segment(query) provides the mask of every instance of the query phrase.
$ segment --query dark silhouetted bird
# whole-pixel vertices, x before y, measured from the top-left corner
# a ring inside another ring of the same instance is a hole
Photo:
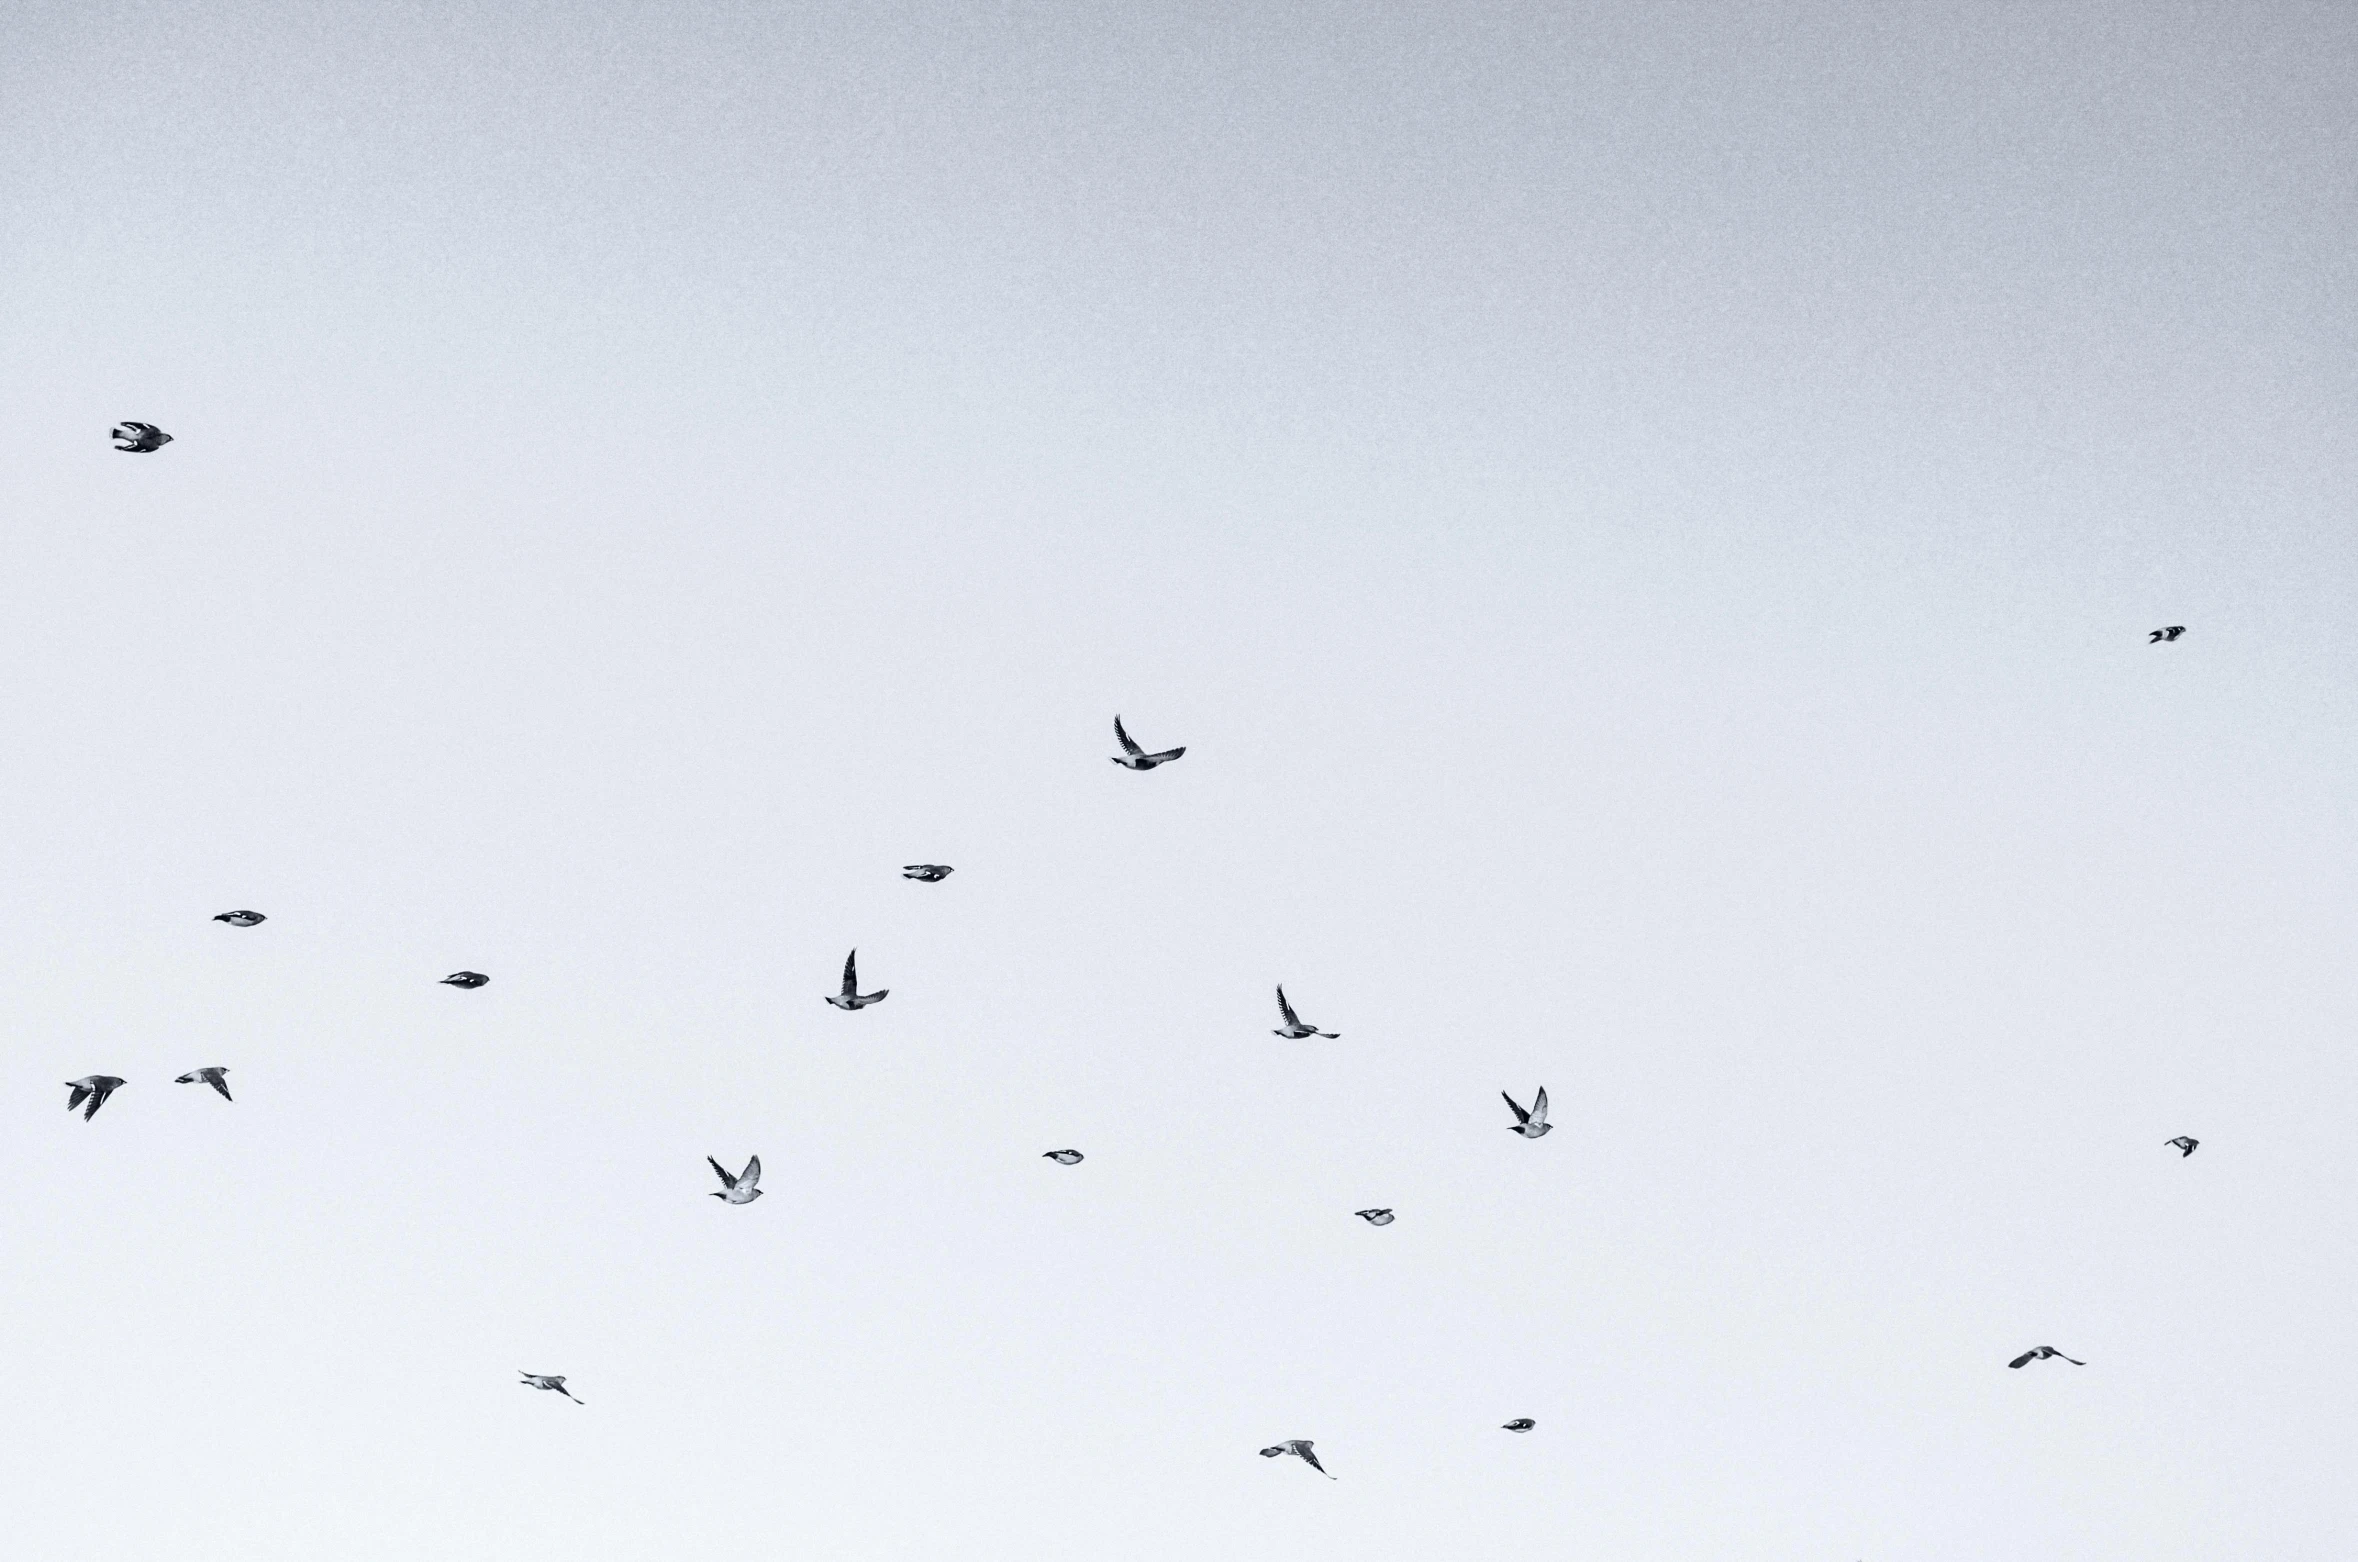
[[[1149,754],[1128,735],[1118,714],[1114,723],[1118,740],[1126,752],[1122,755],[1112,757],[1112,762],[1135,771],[1145,771],[1182,757],[1186,751],[1184,747]]]
[[[1534,1429],[1536,1424],[1534,1420],[1527,1418],[1518,1418],[1502,1425],[1503,1429],[1519,1433],[1527,1432]]]
[[[1273,1458],[1289,1454],[1297,1456],[1311,1467],[1331,1479],[1335,1479],[1324,1470],[1313,1450],[1313,1443],[1309,1440],[1290,1440],[1259,1451],[1264,1458]]]
[[[233,1099],[226,1085],[224,1077],[228,1071],[226,1067],[211,1066],[197,1069],[177,1077],[175,1083],[207,1083],[227,1099]]]
[[[68,1105],[69,1113],[88,1100],[88,1105],[83,1114],[87,1122],[114,1092],[127,1082],[122,1078],[102,1075],[92,1075],[66,1084],[71,1092]]]
[[[742,1173],[733,1176],[713,1158],[708,1156],[708,1160],[723,1184],[723,1190],[710,1195],[734,1205],[746,1204],[762,1195],[757,1185],[761,1174],[761,1164],[757,1154],[749,1160]]]
[[[905,878],[927,883],[938,882],[950,875],[954,870],[951,866],[935,864],[914,864],[904,866],[902,871]]]
[[[857,993],[856,948],[848,954],[843,974],[841,995],[828,995],[825,1001],[841,1009],[853,1011],[884,1000],[890,990],[882,990],[869,994]]]
[[[2174,641],[2186,632],[2185,626],[2171,626],[2151,631],[2148,643],[2156,643],[2168,641]]]
[[[1314,1026],[1301,1021],[1279,985],[1276,990],[1277,1000],[1285,1026],[1272,1033],[1288,1039],[1303,1039],[1314,1036],[1326,1039],[1337,1039],[1340,1033],[1328,1033],[1317,1030]]]
[[[267,919],[264,914],[249,910],[236,910],[216,915],[213,919],[241,928],[248,928],[258,925]]]
[[[519,1385],[542,1390],[557,1392],[578,1405],[583,1403],[570,1394],[565,1387],[566,1377],[559,1375],[541,1375],[522,1372],[523,1382]]]
[[[1502,1095],[1518,1121],[1510,1130],[1528,1139],[1537,1139],[1550,1131],[1552,1125],[1547,1122],[1548,1096],[1543,1086],[1537,1092],[1533,1108],[1528,1113],[1508,1095],[1502,1091]]]
[[[2167,1146],[2181,1149],[2182,1158],[2191,1156],[2199,1145],[2199,1141],[2191,1137],[2182,1135],[2165,1142]]]
[[[1045,1153],[1043,1157],[1054,1160],[1060,1165],[1069,1166],[1081,1163],[1086,1157],[1076,1149],[1069,1148]]]
[[[152,424],[127,420],[115,426],[110,435],[117,443],[113,446],[118,451],[132,453],[152,453],[171,441],[171,436]]]
[[[2074,1365],[2085,1365],[2085,1363],[2069,1357],[2054,1347],[2042,1345],[2017,1357],[2008,1363],[2009,1368],[2019,1369],[2034,1360],[2053,1358],[2063,1359]]]
[[[1379,1227],[1391,1224],[1396,1218],[1393,1210],[1386,1208],[1371,1208],[1353,1212],[1359,1217],[1367,1221],[1370,1225]]]
[[[475,989],[487,984],[490,979],[485,974],[463,969],[439,980],[439,984],[448,985],[467,990]]]

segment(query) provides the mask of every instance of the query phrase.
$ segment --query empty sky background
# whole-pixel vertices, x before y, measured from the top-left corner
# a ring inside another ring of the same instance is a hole
[[[1187,3],[12,4],[0,16],[0,713],[0,1002],[0,1486],[11,1553],[59,1562],[765,1557],[1948,1562],[2348,1557],[2358,1532],[2352,809],[2358,13],[2345,6]],[[726,1208],[702,1159],[760,1153],[769,1197]],[[1141,776],[1109,766],[1114,713],[1182,763]],[[885,1005],[848,1015],[821,1003],[853,944]],[[1526,1144],[1498,1096],[1546,1084],[1561,1130]],[[97,1070],[131,1082],[87,1125],[60,1082]],[[1274,982],[1340,1042],[1275,1039]],[[154,457],[108,448],[124,417],[178,436]],[[568,1374],[586,1409],[515,1387],[517,1369]],[[1338,1481],[1254,1452],[1311,1437]],[[227,1064],[235,1105],[172,1075]],[[2044,1342],[2091,1364],[2003,1365]]]

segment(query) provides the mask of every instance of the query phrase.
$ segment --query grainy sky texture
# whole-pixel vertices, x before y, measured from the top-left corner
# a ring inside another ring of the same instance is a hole
[[[1697,1562],[2346,1562],[2358,1533],[2353,842],[2358,12],[2346,6],[1057,3],[13,4],[0,13],[0,713],[0,1000],[0,1314],[6,1550],[45,1562],[669,1562],[680,1557]],[[758,1154],[769,1196],[724,1207],[703,1158]],[[1140,776],[1109,766],[1114,713],[1183,762]],[[822,1004],[853,944],[886,1004],[851,1015]],[[1560,1129],[1526,1144],[1497,1098],[1547,1085]],[[65,1114],[64,1079],[130,1080],[92,1123]],[[1273,1038],[1277,981],[1337,1042]],[[125,417],[177,436],[152,457],[108,449]],[[517,1370],[567,1374],[586,1409],[516,1387]],[[1255,1450],[1310,1437],[1337,1481]],[[227,1064],[234,1105],[171,1076]],[[2043,1342],[2091,1363],[2004,1367]]]

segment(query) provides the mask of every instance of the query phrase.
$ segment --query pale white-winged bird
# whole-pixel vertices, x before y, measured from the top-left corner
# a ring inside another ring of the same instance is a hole
[[[249,910],[236,910],[216,915],[213,919],[240,928],[248,928],[258,925],[267,919],[264,914]]]
[[[1290,1440],[1260,1450],[1261,1457],[1272,1458],[1290,1454],[1299,1457],[1312,1468],[1331,1479],[1335,1479],[1324,1470],[1313,1450],[1313,1443],[1309,1440]]]
[[[208,1084],[222,1095],[225,1100],[233,1100],[225,1082],[226,1067],[212,1066],[197,1069],[176,1078],[177,1083],[201,1083]]]
[[[1125,752],[1121,755],[1112,757],[1112,762],[1135,771],[1145,771],[1182,757],[1186,751],[1184,747],[1149,754],[1128,735],[1118,714],[1114,722],[1117,738]]]
[[[844,968],[841,995],[828,995],[825,1001],[841,1009],[853,1011],[884,1000],[890,990],[882,990],[869,994],[857,993],[856,947],[849,954]]]
[[[1394,1222],[1396,1217],[1393,1210],[1386,1208],[1371,1208],[1353,1212],[1372,1226],[1386,1226]]]
[[[1277,1000],[1285,1026],[1272,1033],[1287,1039],[1303,1039],[1311,1037],[1326,1039],[1338,1039],[1339,1033],[1320,1032],[1315,1026],[1301,1021],[1279,985],[1276,990]]]
[[[942,881],[954,871],[952,866],[936,864],[903,865],[903,877],[917,881],[930,883]]]
[[[1045,1153],[1043,1157],[1056,1161],[1059,1165],[1070,1166],[1078,1164],[1085,1159],[1084,1155],[1076,1149],[1068,1148]]]
[[[131,453],[153,453],[173,437],[150,423],[127,420],[115,426],[110,437],[118,442],[113,447],[119,451]]]
[[[2156,643],[2168,641],[2174,641],[2186,632],[2185,626],[2171,626],[2151,631],[2148,643]]]
[[[565,1387],[566,1378],[561,1375],[541,1375],[524,1372],[521,1368],[523,1382],[519,1385],[537,1389],[557,1392],[578,1405],[583,1403],[570,1394]]]
[[[2041,1345],[2019,1356],[2008,1363],[2009,1368],[2018,1369],[2035,1360],[2054,1358],[2064,1360],[2076,1366],[2085,1365],[2085,1363],[2069,1357],[2053,1346]]]
[[[1532,1109],[1527,1112],[1503,1091],[1502,1095],[1518,1120],[1509,1130],[1534,1141],[1549,1132],[1552,1126],[1546,1121],[1548,1110],[1548,1097],[1544,1086],[1537,1091]]]
[[[462,970],[440,979],[439,984],[450,985],[456,988],[467,990],[475,989],[487,984],[489,980],[487,975],[469,970]]]
[[[2174,1147],[2181,1150],[2182,1158],[2190,1156],[2199,1145],[2199,1141],[2191,1137],[2182,1135],[2165,1142],[2167,1147]]]
[[[1535,1428],[1536,1422],[1529,1418],[1518,1418],[1502,1425],[1503,1429],[1519,1433],[1527,1432]]]
[[[742,1173],[733,1176],[713,1158],[708,1155],[708,1160],[723,1184],[723,1190],[710,1195],[734,1205],[746,1204],[762,1195],[757,1185],[761,1175],[761,1163],[757,1155],[750,1158]]]
[[[112,1076],[92,1075],[66,1083],[71,1093],[68,1104],[69,1112],[89,1102],[82,1114],[88,1122],[115,1091],[126,1083],[124,1079]]]

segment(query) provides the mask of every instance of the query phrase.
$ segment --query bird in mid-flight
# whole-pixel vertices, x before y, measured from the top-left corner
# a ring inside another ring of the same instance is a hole
[[[1503,1429],[1519,1433],[1527,1432],[1535,1428],[1536,1422],[1529,1418],[1518,1418],[1502,1425]]]
[[[2042,1345],[2019,1356],[2008,1363],[2009,1368],[2019,1369],[2034,1360],[2053,1358],[2063,1359],[2074,1365],[2085,1365],[2085,1363],[2069,1357],[2054,1347]]]
[[[521,1386],[557,1392],[578,1405],[583,1403],[570,1394],[565,1387],[566,1378],[561,1375],[540,1375],[523,1372]]]
[[[955,870],[950,866],[937,864],[914,864],[904,866],[902,870],[904,877],[913,880],[930,883],[942,881]]]
[[[71,1093],[68,1105],[69,1113],[88,1100],[88,1105],[83,1113],[85,1121],[89,1121],[115,1090],[127,1083],[123,1078],[93,1074],[75,1081],[66,1082]]]
[[[1050,1152],[1045,1152],[1043,1158],[1051,1159],[1064,1166],[1072,1166],[1084,1160],[1084,1155],[1076,1149],[1068,1148]]]
[[[761,1175],[761,1163],[757,1155],[750,1158],[742,1173],[733,1176],[713,1158],[708,1155],[708,1160],[723,1184],[723,1190],[710,1195],[734,1205],[746,1204],[761,1196],[762,1192],[757,1185]]]
[[[1110,757],[1115,764],[1136,771],[1145,771],[1182,757],[1186,751],[1184,747],[1149,754],[1128,735],[1118,714],[1114,722],[1118,740],[1125,751],[1123,755]]]
[[[249,910],[236,910],[215,915],[212,919],[240,928],[248,928],[258,925],[267,919],[264,914]]]
[[[225,1082],[226,1067],[212,1066],[194,1070],[177,1077],[175,1083],[208,1083],[227,1100],[233,1100]]]
[[[461,970],[439,980],[439,984],[448,985],[467,990],[475,989],[487,984],[489,980],[487,975],[469,970]]]
[[[115,426],[110,437],[117,441],[114,447],[118,451],[132,453],[153,453],[173,437],[150,423],[127,420]]]
[[[1276,1445],[1264,1448],[1259,1453],[1266,1458],[1273,1458],[1289,1454],[1297,1456],[1314,1469],[1331,1480],[1333,1476],[1326,1472],[1313,1451],[1313,1443],[1309,1440],[1289,1440]]]
[[[2181,1150],[2182,1158],[2190,1156],[2199,1145],[2199,1141],[2191,1137],[2182,1135],[2165,1142],[2167,1147],[2175,1147]]]
[[[1535,1140],[1549,1132],[1552,1126],[1546,1120],[1548,1109],[1548,1095],[1542,1086],[1537,1092],[1532,1110],[1527,1112],[1503,1091],[1502,1096],[1516,1116],[1518,1122],[1509,1129],[1526,1138]]]
[[[844,970],[840,995],[828,995],[825,1001],[841,1009],[853,1011],[886,999],[889,990],[882,990],[869,994],[857,993],[856,948],[848,955]]]
[[[1319,1037],[1323,1039],[1337,1039],[1340,1033],[1328,1033],[1317,1030],[1314,1026],[1301,1021],[1279,985],[1276,990],[1277,999],[1284,1025],[1282,1029],[1274,1030],[1273,1034],[1289,1039],[1303,1039],[1311,1037]]]
[[[2186,632],[2185,626],[2169,626],[2150,632],[2149,643],[2158,643],[2168,641],[2174,641]]]
[[[1355,1215],[1367,1221],[1370,1225],[1379,1227],[1391,1224],[1396,1218],[1393,1210],[1386,1208],[1371,1208],[1355,1211]]]

